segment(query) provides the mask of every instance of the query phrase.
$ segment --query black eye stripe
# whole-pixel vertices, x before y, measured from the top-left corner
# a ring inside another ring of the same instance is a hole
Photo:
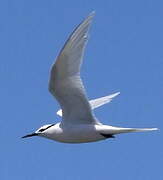
[[[56,124],[51,124],[53,125],[49,125],[48,127],[40,129],[39,132],[42,132],[55,125]]]
[[[39,132],[42,132],[46,129],[40,129]]]

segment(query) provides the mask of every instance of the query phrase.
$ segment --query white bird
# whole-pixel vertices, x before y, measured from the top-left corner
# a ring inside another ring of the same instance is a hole
[[[80,77],[80,70],[82,63],[84,51],[88,38],[88,34],[89,28],[95,13],[93,12],[81,23],[77,27],[69,37],[56,60],[51,69],[49,84],[49,90],[53,96],[57,99],[61,107],[62,111],[56,112],[62,117],[62,121],[56,124],[51,124],[45,125],[40,128],[33,133],[22,137],[23,138],[34,136],[38,136],[43,137],[57,141],[67,143],[79,143],[92,142],[114,137],[114,135],[122,133],[136,132],[149,131],[157,130],[157,128],[130,128],[116,127],[102,124],[95,116],[92,109],[102,105],[112,100],[112,98],[118,95],[120,93],[116,93],[112,95],[96,99],[89,102],[82,81]]]

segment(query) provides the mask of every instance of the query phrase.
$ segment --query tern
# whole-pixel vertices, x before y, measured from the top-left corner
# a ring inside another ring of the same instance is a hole
[[[102,124],[96,117],[92,110],[102,105],[111,101],[115,97],[120,93],[114,93],[114,94],[93,100],[89,101],[87,97],[86,92],[81,79],[80,74],[80,69],[82,64],[84,51],[86,45],[88,40],[88,32],[93,18],[96,13],[93,12],[79,24],[69,37],[59,54],[55,62],[52,66],[50,73],[49,88],[50,93],[56,98],[62,108],[56,113],[62,117],[62,121],[58,123],[45,125],[40,128],[33,133],[22,137],[25,138],[34,136],[38,136],[65,143],[82,143],[93,142],[115,137],[116,134],[124,133],[137,132],[150,131],[157,130],[157,128],[130,128],[116,127]]]

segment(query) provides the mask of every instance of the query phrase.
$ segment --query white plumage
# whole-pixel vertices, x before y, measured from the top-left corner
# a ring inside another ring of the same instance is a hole
[[[88,101],[87,95],[80,77],[80,70],[82,63],[84,51],[88,38],[88,34],[89,28],[95,13],[93,11],[73,32],[69,37],[52,67],[50,72],[49,89],[52,95],[56,98],[60,105],[62,110],[58,110],[57,114],[63,117],[61,123],[45,125],[40,128],[35,132],[27,135],[22,138],[34,136],[39,136],[47,138],[61,142],[72,143],[77,143],[90,142],[102,140],[108,138],[114,137],[115,134],[125,133],[132,132],[139,132],[146,131],[157,130],[157,128],[129,128],[115,127],[107,125],[104,125],[98,121],[92,110],[106,103],[110,102],[113,98],[120,93],[115,93],[111,95],[100,98],[93,100]]]
[[[95,99],[89,101],[90,105],[92,110],[97,108],[103,105],[112,101],[112,99],[120,94],[120,92],[118,92],[110,95]],[[62,117],[62,110],[60,110],[62,109],[58,110],[56,114]]]

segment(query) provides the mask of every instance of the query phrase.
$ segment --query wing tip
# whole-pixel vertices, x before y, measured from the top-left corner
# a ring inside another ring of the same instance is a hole
[[[84,21],[86,20],[90,21],[94,18],[95,14],[95,11],[90,12],[89,14]]]
[[[117,96],[121,94],[120,91],[116,93],[114,93],[116,97]]]
[[[93,11],[90,12],[89,15],[90,16],[94,17],[96,13],[94,9]]]
[[[109,95],[108,95],[111,99],[121,94],[119,93],[121,92],[116,92],[116,93]]]

